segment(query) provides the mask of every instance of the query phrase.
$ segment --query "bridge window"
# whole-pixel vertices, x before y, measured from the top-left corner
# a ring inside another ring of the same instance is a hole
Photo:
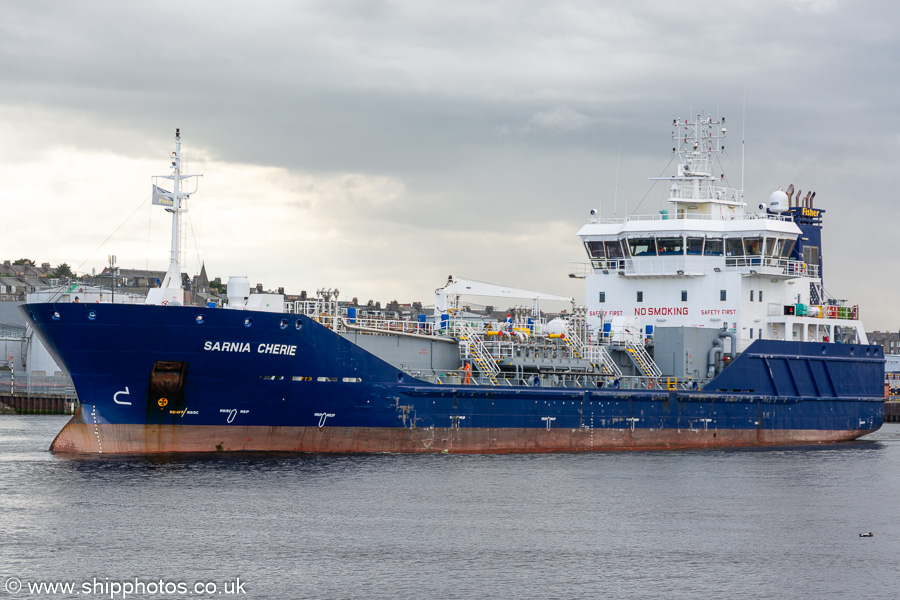
[[[609,241],[605,242],[605,248],[607,257],[611,259],[619,259],[624,257],[624,255],[620,242],[617,240],[613,241]]]
[[[601,259],[605,258],[604,242],[600,241],[587,241],[584,243],[588,254],[590,258],[595,259]]]
[[[774,242],[775,247],[774,247],[772,256],[777,257],[775,258],[782,256],[783,249],[785,244],[787,240],[781,239],[775,239]]]
[[[601,303],[604,303],[605,301],[605,291],[600,291],[599,293],[599,297],[598,301]]]
[[[720,301],[726,301],[727,293],[726,295],[726,290],[720,290]]]
[[[704,255],[709,256],[721,256],[723,253],[723,240],[720,238],[708,238],[705,240],[704,251]]]
[[[725,241],[725,249],[727,257],[741,257],[744,255],[743,240],[742,238],[727,238]]]
[[[657,239],[657,242],[659,251],[659,255],[683,255],[683,239],[680,237],[661,237]]]
[[[636,301],[639,302],[643,302],[643,291],[637,291]]]
[[[686,246],[687,254],[692,255],[703,255],[703,246],[704,238],[700,237],[687,237],[687,242]]]
[[[745,252],[747,256],[754,256],[761,255],[762,251],[762,238],[758,237],[754,237],[752,238],[745,238],[744,241],[745,248]]]
[[[790,239],[782,240],[783,244],[780,254],[782,258],[788,258],[791,254],[796,240]]]
[[[750,300],[751,302],[754,301],[754,290],[751,289],[750,292]]]
[[[628,243],[630,252],[633,257],[644,256],[653,256],[657,255],[656,239],[651,237],[649,238],[629,238]]]
[[[763,300],[763,290],[759,290],[758,297],[759,302],[762,302]]]
[[[688,295],[687,290],[682,290],[681,293],[681,300],[682,302],[686,302],[687,301],[687,297]]]

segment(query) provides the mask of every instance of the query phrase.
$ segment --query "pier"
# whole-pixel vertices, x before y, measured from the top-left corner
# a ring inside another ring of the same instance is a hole
[[[77,401],[73,397],[57,396],[42,396],[12,395],[0,394],[0,406],[4,405],[18,414],[73,414],[77,405]],[[0,415],[5,411],[0,410]]]
[[[886,401],[885,404],[885,411],[884,422],[900,422],[900,401]]]

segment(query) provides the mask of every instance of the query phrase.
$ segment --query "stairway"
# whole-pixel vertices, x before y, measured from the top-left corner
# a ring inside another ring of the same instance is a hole
[[[487,377],[492,385],[498,385],[497,375],[501,372],[495,359],[491,356],[475,328],[464,322],[458,322],[454,324],[459,343],[460,359],[464,362],[470,359],[482,374]]]
[[[643,376],[656,378],[661,376],[662,372],[647,352],[644,345],[632,342],[626,343],[626,349],[632,361],[639,369]]]
[[[571,351],[573,357],[579,359],[583,358],[584,350],[584,344],[578,335],[570,328],[562,339],[567,346]]]

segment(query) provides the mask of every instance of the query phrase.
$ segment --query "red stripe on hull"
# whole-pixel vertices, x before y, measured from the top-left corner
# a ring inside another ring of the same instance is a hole
[[[443,429],[233,426],[91,424],[78,422],[73,418],[56,437],[49,450],[60,453],[88,453],[133,454],[177,452],[268,451],[334,453],[373,453],[382,452],[405,453],[438,452],[465,453],[511,453],[678,449],[775,445],[851,441],[874,430],[747,430],[623,429]]]

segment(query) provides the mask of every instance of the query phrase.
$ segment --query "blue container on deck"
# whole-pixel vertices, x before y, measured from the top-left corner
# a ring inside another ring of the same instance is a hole
[[[356,322],[357,309],[354,307],[348,307],[347,312],[348,317],[348,321],[352,324],[355,324]]]

